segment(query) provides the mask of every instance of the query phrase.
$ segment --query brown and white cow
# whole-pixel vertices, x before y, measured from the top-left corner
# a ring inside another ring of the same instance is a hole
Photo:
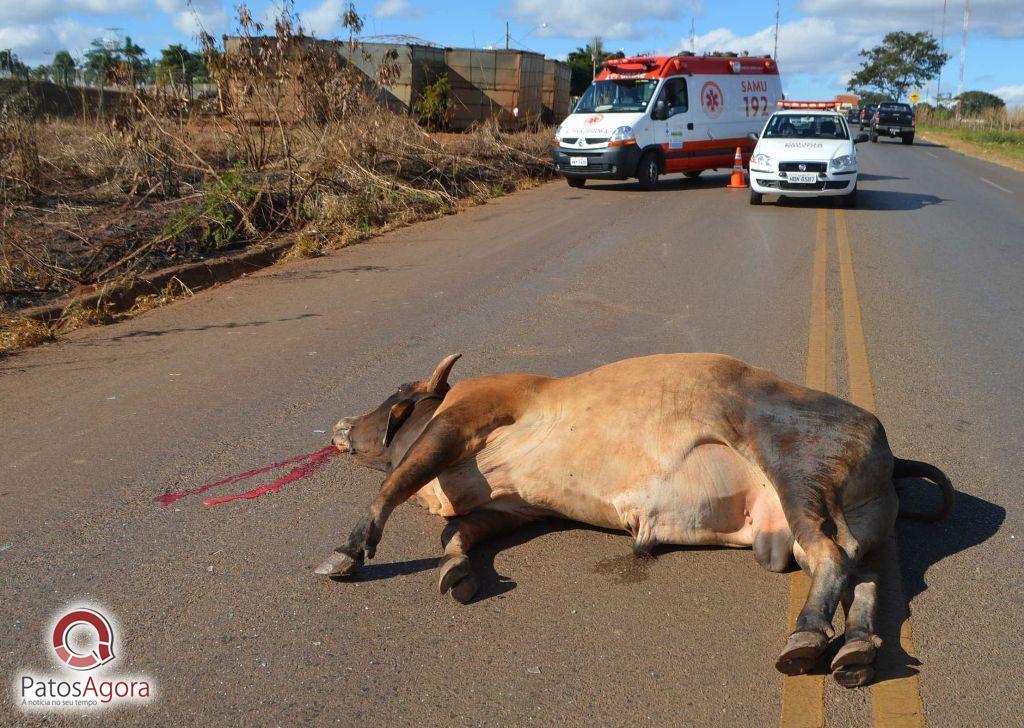
[[[815,667],[833,634],[832,619],[841,599],[846,613],[845,643],[830,665],[836,680],[849,688],[871,680],[879,641],[874,625],[877,577],[868,555],[891,534],[899,508],[893,478],[922,475],[942,486],[944,506],[934,518],[945,518],[952,506],[953,490],[947,478],[934,466],[893,457],[882,425],[874,415],[837,397],[788,382],[766,370],[718,354],[668,354],[627,359],[564,379],[512,373],[464,380],[449,388],[447,380],[458,354],[443,359],[429,379],[404,385],[372,412],[337,423],[333,444],[358,462],[386,473],[379,495],[349,537],[315,572],[333,576],[353,574],[374,552],[391,511],[410,497],[446,519],[438,587],[464,603],[477,592],[467,553],[481,541],[551,514],[631,534],[637,554],[646,554],[658,544],[692,544],[752,547],[758,563],[772,571],[787,570],[793,557],[812,579],[810,593],[775,667],[787,674],[801,674]]]

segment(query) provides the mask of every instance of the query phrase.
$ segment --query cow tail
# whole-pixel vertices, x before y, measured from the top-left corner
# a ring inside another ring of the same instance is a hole
[[[921,513],[905,510],[901,504],[898,516],[911,520],[923,522],[939,522],[947,519],[951,513],[954,503],[955,491],[948,477],[938,468],[928,463],[912,460],[908,460],[894,457],[893,479],[920,477],[927,479],[939,486],[942,492],[943,503],[940,509],[933,513]]]

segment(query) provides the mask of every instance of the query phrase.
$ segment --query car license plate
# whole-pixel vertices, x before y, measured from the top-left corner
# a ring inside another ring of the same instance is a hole
[[[818,181],[817,174],[809,173],[802,174],[800,173],[788,173],[787,179],[790,183],[799,184],[814,184]]]
[[[579,167],[584,167],[588,166],[588,158],[586,157],[572,156],[574,157],[570,157],[570,166]]]
[[[900,132],[900,128],[896,128],[890,127],[889,130],[890,134],[896,134]]]

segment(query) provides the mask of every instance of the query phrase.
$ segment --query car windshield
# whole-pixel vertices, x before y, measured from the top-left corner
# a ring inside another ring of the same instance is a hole
[[[849,139],[844,123],[839,116],[832,114],[777,114],[770,119],[763,134],[764,138],[786,138],[801,139],[806,138],[829,139]]]
[[[598,113],[639,112],[645,110],[658,84],[658,79],[621,79],[596,81],[586,90],[575,109],[575,113]]]
[[[911,108],[906,104],[894,103],[884,103],[880,105],[879,109],[885,111],[891,111],[909,113]]]

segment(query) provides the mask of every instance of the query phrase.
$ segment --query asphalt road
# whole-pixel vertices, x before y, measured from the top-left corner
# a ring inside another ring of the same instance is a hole
[[[565,375],[624,357],[667,351],[723,351],[805,381],[814,255],[822,224],[830,252],[826,274],[834,390],[849,397],[847,322],[836,244],[844,224],[852,254],[874,399],[897,455],[936,462],[962,492],[953,520],[940,526],[899,525],[902,586],[910,604],[921,703],[930,725],[1011,725],[1020,719],[1021,506],[1024,376],[1024,176],[932,146],[861,145],[861,207],[838,218],[830,203],[803,202],[754,208],[718,174],[694,182],[668,177],[658,192],[642,193],[631,184],[547,185],[310,261],[287,263],[120,324],[78,332],[63,342],[0,360],[0,645],[0,671],[11,684],[19,673],[54,670],[47,630],[62,607],[82,601],[102,606],[116,618],[120,649],[114,672],[149,675],[158,697],[146,707],[104,713],[111,724],[570,725],[778,725],[784,684],[772,662],[785,641],[791,577],[763,571],[746,550],[675,549],[650,562],[635,562],[626,536],[554,521],[482,547],[473,558],[484,585],[477,602],[463,607],[435,590],[441,520],[410,504],[398,509],[360,582],[317,579],[311,569],[343,538],[373,497],[380,476],[339,459],[275,495],[207,508],[197,496],[162,507],[153,498],[320,447],[335,420],[374,407],[401,382],[425,376],[444,354],[461,351],[453,379],[513,370]],[[869,725],[880,694],[869,688],[845,692],[826,679],[823,701],[827,725]],[[10,690],[3,693],[0,723],[42,723],[44,716],[19,713]]]

